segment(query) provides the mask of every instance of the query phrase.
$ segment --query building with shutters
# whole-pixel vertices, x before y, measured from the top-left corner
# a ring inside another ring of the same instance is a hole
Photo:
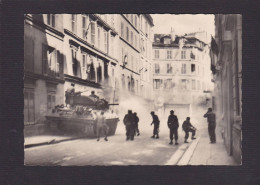
[[[45,115],[50,112],[55,105],[64,103],[64,83],[63,64],[64,52],[63,47],[64,43],[63,24],[63,15],[45,14],[40,15],[40,14],[35,15],[29,14],[24,15],[24,113],[25,135],[35,134],[43,132]]]
[[[234,159],[239,163],[241,163],[242,147],[241,137],[242,131],[242,16],[238,14],[226,15],[215,15],[215,50],[212,51],[212,71],[214,74],[214,79],[215,83],[214,90],[214,95],[216,100],[216,104],[214,108],[217,113],[217,124],[223,127],[223,133],[224,143],[229,154],[234,156]]]
[[[205,100],[210,100],[210,96],[205,93],[210,91],[212,87],[210,65],[209,48],[207,44],[195,37],[187,36],[177,36],[172,29],[171,34],[154,34],[153,51],[153,74],[152,78],[153,82],[153,96],[155,100],[155,106],[162,116],[168,115],[170,110],[174,109],[180,120],[184,120],[188,115],[192,116],[196,106],[202,104],[206,105],[210,103]]]
[[[115,87],[118,64],[118,54],[117,50],[118,42],[118,33],[116,30],[116,14],[64,14],[64,50],[66,54],[64,60],[64,70],[65,90],[73,86],[76,92],[81,91],[83,95],[89,95],[94,90],[97,95],[101,97],[105,97],[108,101],[112,101],[113,89]]]
[[[118,103],[121,95],[129,95],[152,99],[151,94],[151,29],[153,25],[153,21],[151,16],[147,14],[41,14],[43,15],[26,14],[24,20],[25,49],[24,56],[25,71],[24,90],[24,122],[27,128],[31,126],[35,128],[41,125],[44,127],[45,115],[51,112],[53,108],[57,105],[65,104],[65,92],[69,89],[74,88],[76,92],[80,91],[82,95],[90,95],[91,91],[95,91],[98,96],[103,97],[111,103]],[[39,132],[32,131],[35,135]]]

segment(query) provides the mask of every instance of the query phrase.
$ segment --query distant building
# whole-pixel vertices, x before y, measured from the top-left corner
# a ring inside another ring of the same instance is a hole
[[[205,93],[210,92],[212,84],[211,77],[209,51],[208,45],[202,41],[194,37],[178,36],[175,33],[173,29],[171,34],[154,34],[153,51],[153,93],[156,108],[160,111],[162,115],[169,114],[169,109],[174,109],[180,118],[184,120],[187,115],[192,114],[192,105],[207,104],[207,99],[210,100],[210,96]]]
[[[185,38],[193,38],[191,37],[196,38],[205,43],[208,43],[208,35],[206,31],[196,31],[198,32],[194,32],[186,34],[185,33]]]
[[[241,162],[242,148],[241,138],[242,126],[242,16],[237,14],[229,15],[223,15],[215,15],[215,39],[216,43],[212,42],[212,72],[214,73],[215,89],[216,105],[214,107],[217,113],[218,120],[217,124],[223,126],[223,132],[224,142],[228,152],[231,155],[233,155],[237,162]]]

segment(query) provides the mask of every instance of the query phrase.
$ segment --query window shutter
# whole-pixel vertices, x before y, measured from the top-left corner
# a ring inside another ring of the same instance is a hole
[[[47,49],[46,45],[42,44],[42,68],[43,74],[47,74],[47,63],[48,65],[47,60],[48,62],[47,55]]]

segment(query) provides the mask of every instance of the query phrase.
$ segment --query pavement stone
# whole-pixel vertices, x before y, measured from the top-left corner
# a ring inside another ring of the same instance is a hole
[[[240,165],[235,162],[235,161],[232,156],[229,156],[224,145],[223,138],[222,140],[221,133],[221,129],[218,127],[216,130],[216,135],[217,143],[213,144],[210,143],[207,129],[205,129],[201,130],[201,134],[200,139],[196,147],[191,155],[189,160],[188,165]]]

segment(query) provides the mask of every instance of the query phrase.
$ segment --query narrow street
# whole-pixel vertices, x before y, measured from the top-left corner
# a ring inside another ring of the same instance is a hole
[[[126,141],[124,128],[121,122],[119,122],[116,135],[108,137],[108,143],[102,139],[98,142],[94,139],[81,139],[59,143],[60,144],[49,145],[25,149],[25,165],[59,165],[63,166],[72,165],[76,165],[80,166],[87,165],[164,165],[170,159],[177,149],[183,145],[191,145],[183,143],[184,137],[184,133],[179,126],[179,145],[169,145],[169,138],[167,125],[162,122],[160,129],[160,139],[154,139],[150,138],[153,128],[150,124],[144,125],[145,124],[139,126],[141,132],[141,136],[136,136],[134,141]]]

